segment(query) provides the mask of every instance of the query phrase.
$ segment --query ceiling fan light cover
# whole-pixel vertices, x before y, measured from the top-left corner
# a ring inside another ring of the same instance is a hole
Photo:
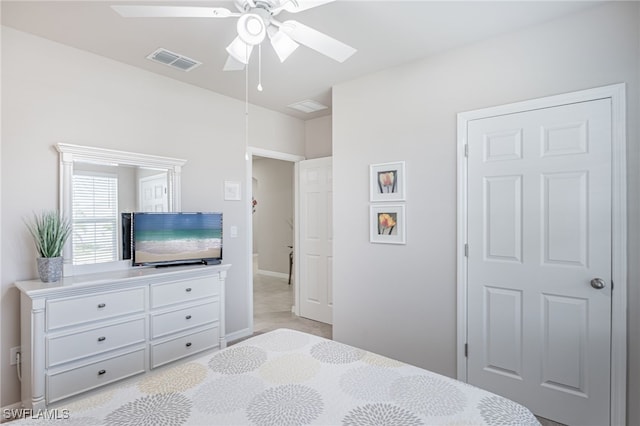
[[[286,34],[279,30],[273,32],[269,30],[270,40],[272,45],[282,64],[300,45],[297,43]]]
[[[245,69],[245,64],[242,63],[236,60],[233,56],[229,55],[225,64],[223,68],[224,71],[240,71]]]
[[[231,56],[236,60],[246,65],[249,61],[252,51],[253,45],[245,43],[238,35],[226,49],[230,56]]]
[[[264,40],[266,33],[266,27],[262,18],[258,14],[248,13],[240,17],[237,22],[237,29],[238,35],[245,43],[253,46],[259,44]]]

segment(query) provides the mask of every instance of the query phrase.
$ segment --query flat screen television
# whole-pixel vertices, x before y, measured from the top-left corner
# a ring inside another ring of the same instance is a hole
[[[131,254],[133,266],[150,265],[158,266],[195,263],[218,264],[222,262],[222,213],[205,212],[181,213],[172,212],[168,213],[136,212],[131,214]]]

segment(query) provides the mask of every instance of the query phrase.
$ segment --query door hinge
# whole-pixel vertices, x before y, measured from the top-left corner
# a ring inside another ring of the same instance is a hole
[[[611,284],[611,289],[613,292],[614,288],[614,283],[612,279]]]
[[[464,151],[464,156],[467,157],[468,157],[468,144],[465,144]]]
[[[464,253],[465,257],[468,257],[468,244],[465,243],[464,249]]]
[[[464,356],[467,357],[468,357],[468,345],[469,344],[465,343],[464,352]]]

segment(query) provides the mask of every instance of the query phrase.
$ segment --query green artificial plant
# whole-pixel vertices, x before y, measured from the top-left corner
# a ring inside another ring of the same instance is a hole
[[[60,215],[55,211],[45,211],[39,214],[34,213],[34,218],[29,222],[25,222],[33,238],[38,252],[41,257],[50,258],[61,256],[64,245],[71,232],[71,225],[69,220]]]

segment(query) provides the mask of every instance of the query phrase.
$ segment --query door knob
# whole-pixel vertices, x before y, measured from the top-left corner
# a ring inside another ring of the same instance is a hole
[[[604,280],[600,278],[595,278],[590,281],[591,286],[595,289],[602,289],[606,286]]]

